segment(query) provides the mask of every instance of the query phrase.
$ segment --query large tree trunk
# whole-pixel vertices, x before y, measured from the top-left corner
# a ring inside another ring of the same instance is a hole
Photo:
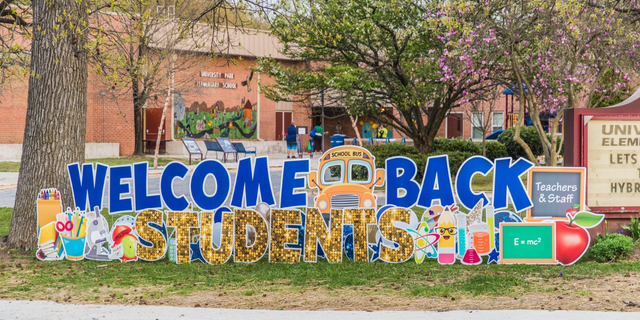
[[[144,146],[144,115],[147,96],[147,89],[144,82],[145,76],[144,70],[134,70],[131,75],[134,111],[134,120],[135,148],[134,155],[140,156],[144,156],[145,149]],[[147,53],[145,41],[144,37],[139,39],[140,43],[138,46],[138,54],[136,57],[132,56],[129,58],[138,60],[131,65],[142,66],[141,60],[148,58],[146,55]],[[133,48],[129,50],[133,52]],[[143,83],[139,83],[141,79]],[[140,71],[143,75],[139,74]]]
[[[72,162],[84,162],[87,101],[87,55],[83,48],[86,41],[86,33],[78,34],[77,26],[84,26],[87,22],[86,3],[72,0],[60,0],[53,2],[42,0],[33,0],[33,35],[31,65],[32,74],[29,79],[28,104],[23,144],[22,157],[13,216],[8,237],[8,247],[26,250],[34,248],[37,244],[37,224],[36,199],[41,189],[55,187],[61,192],[64,206],[74,207],[66,165]],[[58,17],[65,12],[69,15],[61,18],[64,23],[57,25]],[[70,22],[74,24],[71,30],[67,28]],[[54,25],[60,28],[54,31]]]
[[[409,136],[414,140],[414,146],[422,153],[428,155],[431,151],[433,144],[433,142],[436,137],[440,127],[447,116],[452,107],[448,105],[441,105],[438,107],[434,107],[432,112],[430,114],[428,120],[424,126],[421,127],[422,121],[417,121],[416,127],[417,134]]]

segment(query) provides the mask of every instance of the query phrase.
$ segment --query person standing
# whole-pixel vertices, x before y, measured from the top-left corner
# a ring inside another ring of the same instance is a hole
[[[287,142],[287,159],[291,158],[295,159],[296,158],[297,146],[297,130],[295,125],[293,121],[291,123],[287,130],[286,140]]]
[[[378,133],[378,138],[386,139],[388,134],[388,128],[387,130],[386,125],[382,125],[379,130]]]
[[[322,147],[323,128],[320,124],[320,122],[318,122],[316,126],[314,127],[315,133],[314,140],[315,150],[313,151],[321,153],[323,152]]]
[[[340,134],[344,133],[342,131],[342,127],[340,121],[337,121],[337,123],[334,130],[334,134]]]

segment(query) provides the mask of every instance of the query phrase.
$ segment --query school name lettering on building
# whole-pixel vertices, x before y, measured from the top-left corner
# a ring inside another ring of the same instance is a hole
[[[237,83],[227,82],[205,81],[195,81],[195,85],[198,87],[211,88],[234,89],[237,89]],[[217,78],[229,80],[234,80],[234,73],[226,73],[206,71],[200,71],[200,77],[205,78]]]
[[[204,78],[219,78],[230,79],[234,79],[234,74],[232,73],[211,72],[209,71],[200,71],[200,76]]]

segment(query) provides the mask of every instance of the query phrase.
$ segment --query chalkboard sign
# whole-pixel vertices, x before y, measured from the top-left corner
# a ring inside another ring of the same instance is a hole
[[[582,211],[585,200],[585,182],[586,168],[555,167],[535,167],[530,170],[528,174],[528,192],[534,206],[528,210],[527,214],[526,221],[539,221],[551,219],[566,219],[566,211],[578,205],[577,211]]]
[[[201,159],[200,159],[201,161],[203,155],[196,141],[192,138],[181,138],[182,141],[188,151],[189,155],[189,164],[191,164],[191,155],[194,154],[199,154]]]
[[[506,264],[557,264],[555,248],[555,223],[551,222],[547,223],[510,223],[504,222],[500,224],[500,259],[497,263]]]

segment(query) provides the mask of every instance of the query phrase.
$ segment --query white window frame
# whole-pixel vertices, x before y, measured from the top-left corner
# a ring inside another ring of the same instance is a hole
[[[482,136],[478,138],[475,138],[474,135],[475,128],[478,127],[482,129],[482,126],[485,120],[484,111],[478,111],[476,112],[472,112],[470,124],[471,124],[471,137],[472,141],[482,141]],[[480,114],[481,116],[481,121],[480,126],[475,126],[474,123],[475,118],[475,114]],[[483,134],[483,132],[480,133]]]
[[[494,111],[490,114],[492,115],[491,122],[491,128],[492,130],[490,134],[498,130],[504,129],[505,119],[505,115],[503,111]],[[501,114],[503,118],[502,123],[500,126],[496,126],[494,123],[494,115],[496,114]],[[499,129],[496,129],[497,128]]]

